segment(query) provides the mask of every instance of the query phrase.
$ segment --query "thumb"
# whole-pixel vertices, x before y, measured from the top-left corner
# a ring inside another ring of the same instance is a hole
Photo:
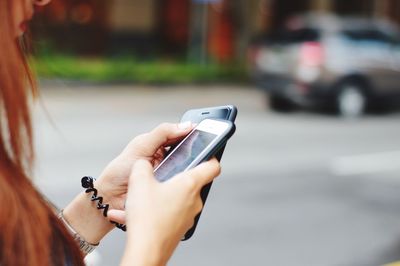
[[[204,162],[193,168],[183,173],[178,174],[175,179],[188,178],[192,178],[197,188],[200,189],[207,184],[213,181],[213,179],[219,175],[221,171],[221,168],[220,164],[216,158],[212,158],[212,159],[206,162]]]
[[[153,167],[150,162],[146,160],[140,159],[135,162],[132,168],[131,174],[130,177],[130,184],[129,186],[139,183],[148,182],[154,182],[155,180],[153,172],[154,171]]]

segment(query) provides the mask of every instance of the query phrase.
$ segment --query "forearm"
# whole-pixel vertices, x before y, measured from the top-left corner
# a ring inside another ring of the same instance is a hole
[[[90,200],[90,195],[82,192],[64,209],[63,213],[65,218],[70,225],[74,228],[76,232],[88,242],[94,244],[99,243],[102,238],[109,232],[113,229],[113,225],[103,216],[103,212],[96,208],[96,203]]]

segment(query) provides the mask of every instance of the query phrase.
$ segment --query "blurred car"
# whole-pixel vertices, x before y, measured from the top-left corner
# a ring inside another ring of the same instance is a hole
[[[332,15],[321,15],[310,14],[291,18],[283,29],[274,31],[254,40],[249,47],[250,74],[256,83],[269,94],[271,108],[282,111],[290,109],[294,104],[302,106],[317,105],[324,107],[333,107],[344,116],[358,116],[363,114],[369,106],[375,106],[400,95],[400,37],[398,29],[392,24],[386,21],[357,17],[339,17]]]

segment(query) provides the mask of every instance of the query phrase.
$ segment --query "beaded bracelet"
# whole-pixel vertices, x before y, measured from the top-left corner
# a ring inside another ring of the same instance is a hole
[[[91,201],[97,201],[97,209],[102,210],[103,210],[103,217],[107,217],[108,210],[109,208],[109,204],[103,204],[103,197],[99,196],[98,197],[98,192],[96,188],[94,188],[94,178],[90,176],[85,176],[81,179],[81,183],[82,187],[86,189],[85,192],[86,193],[94,192],[91,196]],[[109,222],[115,225],[115,226],[123,231],[126,231],[126,225],[117,223],[118,222],[111,221]]]

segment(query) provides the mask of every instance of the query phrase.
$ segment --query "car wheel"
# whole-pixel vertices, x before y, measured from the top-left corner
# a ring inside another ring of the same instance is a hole
[[[275,111],[282,112],[288,112],[293,110],[294,109],[294,105],[290,100],[285,98],[281,96],[273,95],[269,95],[269,104],[271,109]]]
[[[367,102],[367,98],[365,93],[363,89],[359,85],[350,83],[346,83],[341,86],[338,93],[336,98],[337,110],[341,116],[351,118],[358,117],[364,114],[366,110]]]

